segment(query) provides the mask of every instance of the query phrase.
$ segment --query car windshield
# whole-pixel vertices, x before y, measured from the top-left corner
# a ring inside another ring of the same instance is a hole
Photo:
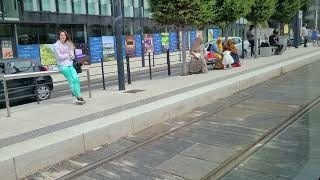
[[[6,66],[7,74],[13,74],[22,73],[31,72],[35,72],[35,67],[33,62],[31,61],[25,61],[21,60],[23,61],[16,61],[6,62]]]

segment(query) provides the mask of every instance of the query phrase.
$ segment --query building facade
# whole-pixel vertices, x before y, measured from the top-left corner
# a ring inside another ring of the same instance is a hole
[[[57,38],[57,32],[62,29],[68,31],[76,44],[81,43],[87,44],[88,37],[95,36],[113,35],[113,0],[0,0],[0,44],[4,44],[0,47],[2,47],[11,42],[13,50],[13,56],[16,57],[17,53],[16,45],[41,44],[51,44],[55,42]],[[121,0],[123,7],[124,35],[131,35],[139,33],[150,33],[163,31],[164,26],[160,26],[150,20],[151,14],[147,0]],[[0,57],[4,57],[1,53]]]

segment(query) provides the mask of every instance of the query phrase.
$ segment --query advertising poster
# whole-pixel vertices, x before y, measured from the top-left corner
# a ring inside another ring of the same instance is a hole
[[[153,38],[152,34],[146,34],[144,35],[144,39],[145,53],[151,52],[149,53],[153,52]]]
[[[170,32],[169,35],[169,48],[170,52],[173,52],[178,50],[178,44],[177,33],[175,32]]]
[[[115,59],[115,45],[114,36],[102,36],[103,52],[103,57],[104,61],[114,61]]]
[[[161,54],[162,52],[162,41],[161,34],[159,33],[154,33],[153,38],[153,42],[154,54]]]
[[[130,57],[134,57],[135,53],[135,37],[133,36],[126,36],[125,41],[126,54]]]
[[[2,41],[1,44],[2,49],[2,53],[3,59],[9,59],[13,58],[13,54],[12,41]]]
[[[213,37],[214,39],[218,39],[218,38],[220,34],[220,29],[213,29]]]
[[[186,37],[185,41],[186,47],[186,49],[189,49],[189,32],[185,32]],[[181,48],[182,50],[182,33],[180,30],[179,35],[180,50]]]
[[[56,60],[53,48],[54,48],[54,44],[41,44],[40,46],[40,50],[41,64],[45,66],[54,65],[56,64]]]
[[[169,49],[169,33],[161,33],[161,38],[162,46],[162,50],[165,51]]]
[[[28,59],[37,60],[40,64],[40,46],[37,44],[33,44],[31,45],[19,45],[17,46],[18,58]]]
[[[89,37],[89,42],[90,56],[90,60],[91,64],[96,63],[102,62],[101,61],[102,58],[103,60],[103,50],[102,41],[102,37]]]
[[[210,42],[214,40],[214,29],[208,29],[208,42]]]
[[[197,35],[196,31],[191,31],[190,34],[190,47],[189,45],[190,49],[192,47],[195,40],[197,36]]]
[[[135,37],[135,56],[137,57],[141,57],[142,55],[142,39],[143,41],[142,37],[143,38],[141,34],[136,34]]]

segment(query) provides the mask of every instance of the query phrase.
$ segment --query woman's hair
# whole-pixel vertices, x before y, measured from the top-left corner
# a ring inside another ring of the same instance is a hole
[[[200,47],[202,42],[202,38],[198,37],[197,37],[194,42],[192,48],[194,49]]]
[[[74,45],[72,41],[71,36],[66,32],[68,31],[62,30],[61,31],[60,30],[58,34],[58,38],[60,41],[60,37],[61,33],[65,33],[66,37],[66,44],[67,42],[70,46],[74,47]]]

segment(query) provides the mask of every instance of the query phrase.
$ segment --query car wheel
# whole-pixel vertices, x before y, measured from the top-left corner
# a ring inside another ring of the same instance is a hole
[[[40,86],[39,84],[37,88],[36,86],[35,93],[36,94],[37,92],[39,100],[41,101],[49,99],[51,94],[51,91],[49,86],[45,84],[40,84]]]

